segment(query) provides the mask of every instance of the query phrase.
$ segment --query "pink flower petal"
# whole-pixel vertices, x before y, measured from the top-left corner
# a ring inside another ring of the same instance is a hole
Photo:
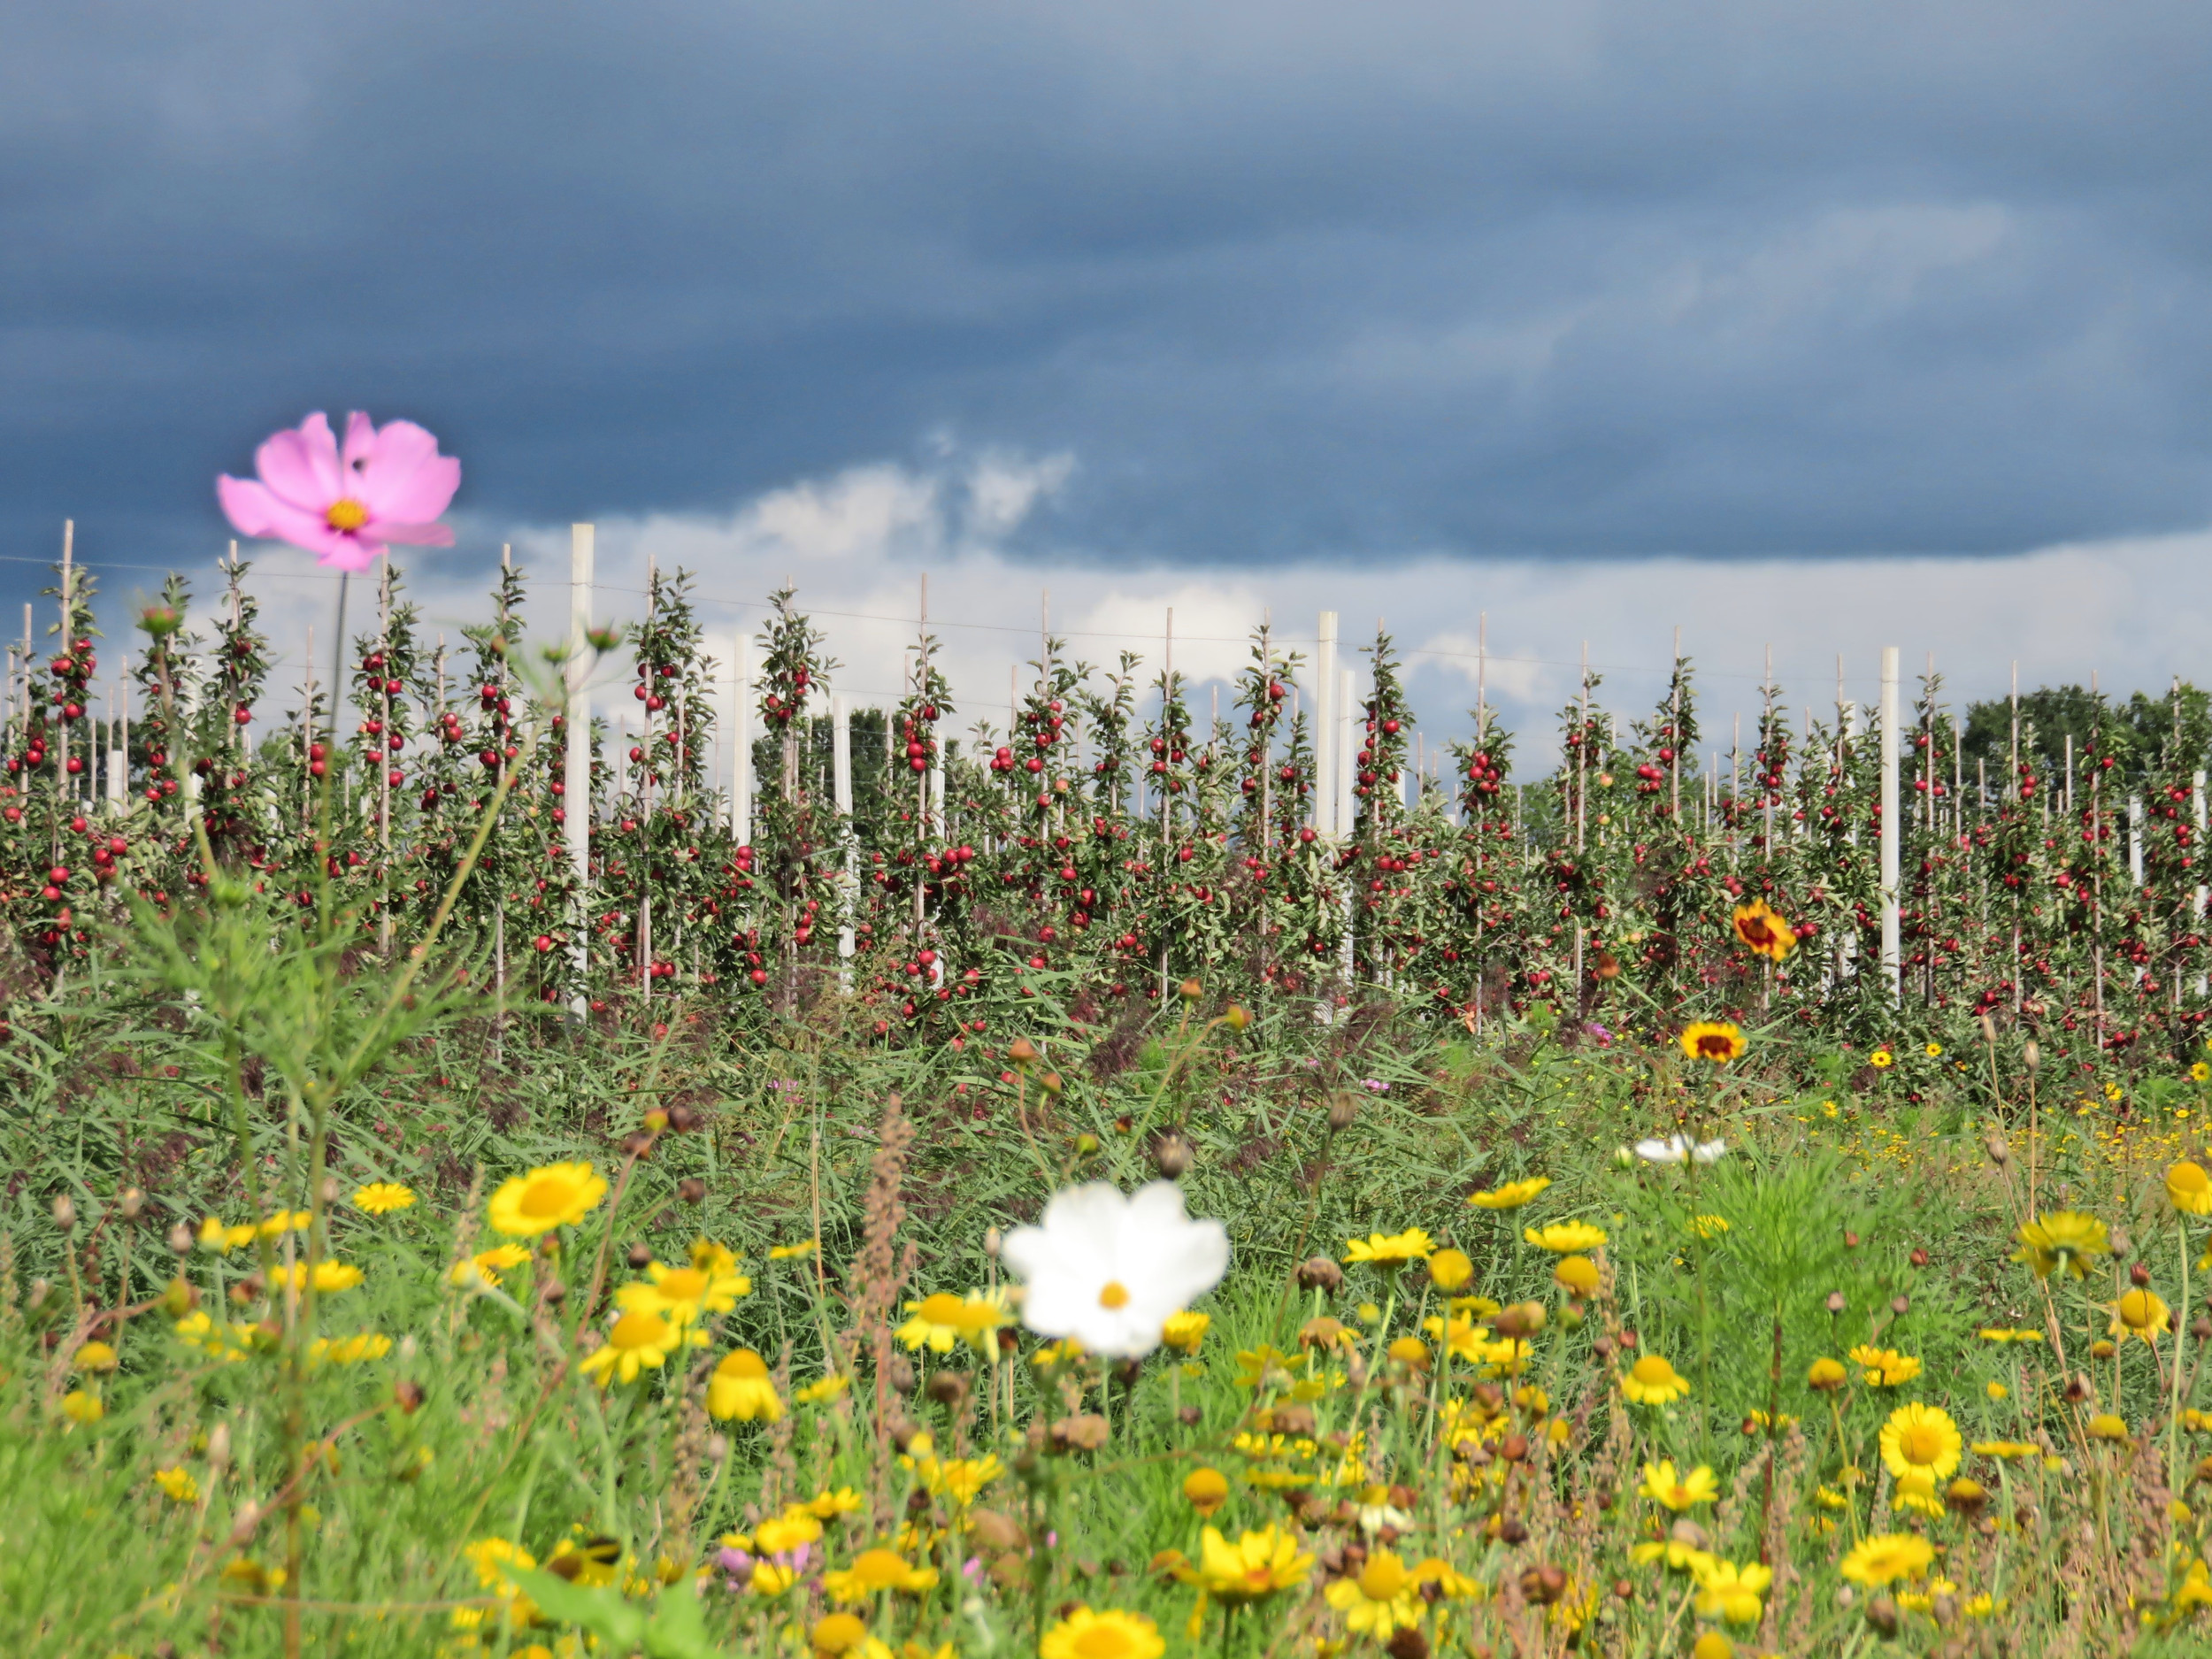
[[[458,460],[438,454],[436,437],[415,423],[396,419],[376,432],[373,447],[365,455],[356,455],[352,434],[349,433],[349,490],[369,507],[373,520],[415,525],[429,524],[445,511],[459,486],[461,471]]]
[[[319,513],[346,493],[336,443],[325,415],[319,411],[307,418],[296,430],[288,429],[274,434],[257,449],[256,463],[259,479],[275,495],[295,506]]]
[[[453,546],[455,541],[454,533],[449,526],[439,523],[419,524],[391,523],[373,519],[362,534],[371,534],[386,542],[413,545],[439,546]]]
[[[365,571],[386,549],[380,542],[332,532],[332,546],[321,553],[319,563],[352,574]]]
[[[222,477],[218,483],[219,498],[233,525],[242,535],[273,538],[318,554],[326,554],[347,538],[329,527],[319,512],[291,504],[257,481]]]

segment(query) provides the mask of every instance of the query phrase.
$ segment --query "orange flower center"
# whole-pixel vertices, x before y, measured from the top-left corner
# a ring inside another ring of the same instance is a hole
[[[1730,1056],[1732,1047],[1730,1040],[1724,1033],[1709,1033],[1700,1036],[1696,1043],[1701,1057],[1725,1059]]]
[[[1099,1302],[1101,1306],[1110,1310],[1117,1310],[1127,1305],[1130,1300],[1130,1294],[1126,1287],[1118,1280],[1110,1280],[1102,1289],[1099,1294]]]
[[[1361,1572],[1358,1582],[1362,1594],[1371,1601],[1386,1602],[1393,1600],[1404,1589],[1408,1575],[1402,1563],[1387,1555],[1382,1555],[1370,1561]]]
[[[664,1274],[657,1282],[657,1287],[664,1295],[674,1300],[689,1301],[697,1300],[705,1294],[709,1285],[707,1275],[695,1269],[674,1269]]]
[[[659,1346],[667,1328],[657,1316],[638,1312],[625,1314],[616,1323],[610,1334],[610,1343],[618,1350],[634,1350]]]
[[[326,527],[342,532],[357,531],[366,524],[369,514],[365,504],[357,499],[348,496],[333,503],[325,512]]]

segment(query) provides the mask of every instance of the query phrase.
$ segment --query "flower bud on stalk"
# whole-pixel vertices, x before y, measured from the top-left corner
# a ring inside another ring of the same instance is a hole
[[[51,1213],[54,1223],[58,1229],[65,1233],[73,1230],[77,1218],[74,1202],[66,1194],[55,1197],[51,1206]]]

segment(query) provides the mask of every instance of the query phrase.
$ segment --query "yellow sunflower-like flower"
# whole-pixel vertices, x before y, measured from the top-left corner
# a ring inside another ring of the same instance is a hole
[[[1152,1620],[1141,1615],[1116,1610],[1098,1612],[1079,1604],[1045,1632],[1039,1644],[1040,1659],[1161,1659],[1166,1646]]]
[[[541,1166],[504,1182],[493,1195],[488,1209],[489,1223],[495,1231],[512,1236],[534,1236],[579,1222],[604,1197],[609,1186],[589,1163],[578,1161]]]
[[[1325,1593],[1328,1605],[1344,1615],[1347,1626],[1356,1633],[1371,1635],[1379,1641],[1386,1641],[1394,1631],[1417,1624],[1425,1609],[1418,1581],[1397,1554],[1386,1548],[1371,1552],[1357,1574],[1330,1582]]]
[[[2124,1443],[2131,1438],[2128,1425],[2124,1417],[2113,1413],[2101,1413],[2092,1417],[2085,1426],[2090,1438]]]
[[[1734,936],[1749,950],[1779,964],[1796,949],[1797,940],[1787,921],[1767,905],[1763,899],[1755,898],[1750,904],[1735,907],[1732,917]]]
[[[1548,1177],[1534,1176],[1503,1184],[1492,1189],[1470,1194],[1466,1202],[1471,1205],[1495,1210],[1502,1210],[1518,1208],[1533,1200],[1552,1184]]]
[[[1210,1325],[1210,1317],[1203,1312],[1184,1310],[1173,1314],[1164,1323],[1162,1339],[1165,1345],[1175,1348],[1187,1356],[1197,1352]]]
[[[104,1403],[96,1394],[84,1389],[76,1389],[65,1394],[59,1404],[62,1412],[73,1425],[87,1425],[100,1421],[105,1415]]]
[[[73,1359],[73,1369],[87,1373],[112,1371],[118,1368],[119,1356],[115,1348],[109,1343],[96,1340],[86,1341],[79,1347]]]
[[[1852,1363],[1863,1368],[1864,1379],[1870,1386],[1896,1387],[1920,1377],[1923,1367],[1919,1358],[1888,1348],[1863,1344],[1849,1349],[1847,1356]]]
[[[1474,1270],[1472,1261],[1463,1252],[1454,1248],[1436,1251],[1429,1259],[1427,1265],[1431,1281],[1448,1295],[1461,1290],[1472,1278]]]
[[[1213,1599],[1234,1603],[1253,1601],[1302,1582],[1310,1571],[1316,1557],[1299,1552],[1296,1535],[1272,1524],[1256,1532],[1245,1532],[1233,1546],[1216,1527],[1208,1526],[1202,1533],[1202,1556],[1195,1571],[1196,1580]]]
[[[1684,1475],[1678,1475],[1674,1462],[1671,1459],[1642,1465],[1643,1480],[1639,1494],[1679,1513],[1697,1504],[1713,1502],[1717,1495],[1717,1476],[1709,1466],[1699,1465]]]
[[[1916,1578],[1924,1575],[1934,1559],[1933,1548],[1927,1540],[1913,1533],[1886,1533],[1869,1536],[1844,1556],[1839,1570],[1845,1578],[1868,1588],[1883,1587],[1901,1578]]]
[[[1373,1232],[1366,1240],[1349,1240],[1346,1260],[1350,1263],[1369,1263],[1392,1269],[1417,1260],[1425,1260],[1436,1248],[1431,1237],[1425,1230],[1415,1228],[1392,1236]]]
[[[1896,1477],[1891,1496],[1892,1509],[1899,1510],[1913,1510],[1932,1517],[1941,1517],[1946,1508],[1937,1495],[1934,1477],[1925,1469],[1909,1469]]]
[[[1763,1613],[1762,1597],[1773,1581],[1771,1569],[1757,1563],[1738,1564],[1714,1558],[1694,1569],[1697,1586],[1695,1609],[1702,1617],[1720,1618],[1732,1624],[1757,1624]]]
[[[2167,1330],[2171,1310],[2160,1296],[2147,1288],[2133,1288],[2123,1294],[2112,1306],[2113,1316],[2108,1333],[2119,1338],[2123,1344],[2131,1336],[2154,1348]]]
[[[676,1325],[656,1313],[626,1312],[615,1321],[604,1342],[584,1359],[580,1369],[604,1386],[613,1380],[627,1383],[634,1379],[642,1368],[658,1368],[682,1341],[682,1333]]]
[[[2055,1211],[2041,1216],[2020,1227],[2016,1237],[2021,1247],[2009,1259],[2029,1265],[2038,1277],[2047,1279],[2062,1272],[2084,1279],[2100,1257],[2110,1254],[2111,1245],[2104,1224],[2092,1216],[2074,1211]]]
[[[1745,1052],[1747,1045],[1742,1030],[1732,1023],[1723,1021],[1701,1021],[1689,1024],[1682,1031],[1679,1041],[1686,1057],[1723,1065],[1731,1063]]]
[[[780,1418],[784,1409],[763,1357],[749,1348],[739,1348],[724,1356],[709,1380],[708,1409],[716,1418],[773,1422]]]
[[[196,1502],[200,1494],[198,1484],[190,1472],[180,1465],[158,1469],[155,1471],[154,1479],[165,1494],[173,1502],[180,1505]]]
[[[351,1194],[350,1202],[365,1214],[380,1216],[410,1208],[417,1202],[417,1195],[411,1188],[401,1183],[380,1181],[365,1185]]]
[[[749,1294],[752,1287],[749,1277],[732,1271],[718,1272],[696,1267],[670,1267],[656,1260],[647,1266],[648,1281],[626,1285],[617,1294],[617,1304],[626,1310],[658,1313],[687,1325],[708,1315],[731,1312],[738,1299]]]
[[[1947,1478],[1958,1469],[1963,1440],[1954,1419],[1944,1409],[1915,1402],[1900,1407],[1891,1414],[1879,1433],[1881,1455],[1893,1476],[1900,1477],[1915,1471],[1924,1472],[1932,1480]]]
[[[2212,1216],[2212,1175],[2194,1161],[2183,1161],[2170,1167],[2165,1177],[2165,1188],[2170,1202],[2177,1212],[2198,1217]]]
[[[962,1297],[941,1292],[904,1306],[910,1317],[899,1326],[895,1335],[910,1351],[927,1346],[933,1353],[947,1354],[964,1340],[987,1358],[996,1358],[1000,1350],[995,1333],[1011,1320],[1003,1292],[972,1291]]]
[[[1618,1378],[1624,1395],[1632,1403],[1663,1406],[1687,1396],[1691,1387],[1666,1358],[1656,1355],[1644,1355]]]
[[[2192,1080],[2200,1083],[2203,1083],[2212,1079],[2212,1064],[2200,1060],[2191,1065],[2188,1074]]]
[[[1555,1223],[1543,1228],[1528,1227],[1524,1230],[1524,1240],[1530,1245],[1563,1256],[1581,1253],[1601,1246],[1607,1242],[1607,1233],[1601,1229],[1586,1222]]]
[[[775,1260],[795,1259],[810,1255],[818,1248],[818,1240],[809,1239],[787,1244],[772,1246],[768,1252],[769,1259]]]
[[[828,1594],[840,1601],[860,1603],[887,1590],[918,1594],[935,1586],[940,1574],[933,1569],[910,1565],[902,1556],[891,1550],[879,1548],[864,1551],[848,1569],[824,1573],[822,1581]]]
[[[364,1275],[357,1266],[326,1258],[315,1263],[311,1276],[313,1286],[319,1294],[328,1294],[356,1287],[363,1282]],[[310,1271],[304,1263],[297,1263],[288,1268],[279,1265],[270,1274],[270,1283],[273,1288],[302,1289],[310,1282]]]
[[[836,1399],[849,1390],[849,1379],[842,1375],[832,1374],[794,1389],[793,1400],[799,1404],[819,1404]]]
[[[1586,1301],[1596,1294],[1601,1285],[1601,1276],[1597,1264],[1586,1256],[1572,1254],[1562,1257],[1554,1266],[1553,1276],[1555,1283],[1575,1301]]]

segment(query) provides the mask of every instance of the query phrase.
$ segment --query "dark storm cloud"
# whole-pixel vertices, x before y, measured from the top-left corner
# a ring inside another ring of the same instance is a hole
[[[2212,18],[2200,5],[1297,5],[777,4],[37,6],[9,0],[0,82],[0,524],[12,556],[44,555],[70,512],[96,557],[196,556],[218,534],[209,481],[271,426],[323,405],[419,418],[467,460],[463,505],[488,520],[729,506],[794,477],[919,451],[934,434],[1076,456],[1079,470],[1035,533],[1063,551],[1186,558],[1988,551],[2199,525],[2207,518],[2207,51]]]

